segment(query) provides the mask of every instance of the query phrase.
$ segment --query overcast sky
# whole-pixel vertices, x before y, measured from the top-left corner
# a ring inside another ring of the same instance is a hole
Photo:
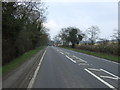
[[[118,3],[116,2],[46,2],[46,6],[48,6],[48,10],[47,21],[45,24],[45,26],[51,30],[49,31],[51,38],[58,34],[58,33],[61,29],[62,28],[70,26],[74,26],[78,28],[83,32],[92,25],[96,25],[99,26],[101,32],[100,35],[101,38],[111,38],[109,37],[113,34],[113,30],[118,28]]]

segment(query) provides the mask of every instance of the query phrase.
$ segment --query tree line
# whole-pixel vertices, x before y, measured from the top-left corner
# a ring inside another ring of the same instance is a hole
[[[79,41],[85,40],[85,41],[89,40],[92,45],[96,42],[96,40],[98,37],[100,30],[98,26],[92,26],[85,31],[88,33],[83,33],[79,28],[73,27],[62,28],[58,35],[56,35],[54,39],[55,43],[61,44],[59,43],[62,43],[65,47],[65,45],[69,45],[71,43],[72,44],[72,48],[76,47],[75,46],[76,43],[77,45],[81,42]]]
[[[100,31],[99,27],[97,26],[92,26],[90,27],[83,33],[79,28],[73,27],[62,28],[60,32],[54,37],[54,41],[57,46],[65,46],[79,49],[95,52],[107,53],[109,54],[118,55],[119,53],[120,38],[119,34],[120,36],[120,31],[116,29],[114,31],[113,35],[109,37],[113,38],[112,39],[111,41],[105,38],[101,38],[99,37]]]
[[[85,44],[88,44],[93,45],[98,41],[100,41],[104,44],[110,41],[106,38],[101,38],[99,37],[100,31],[99,27],[97,26],[92,26],[85,30],[87,31],[83,32],[81,32],[83,31],[78,28],[74,27],[69,26],[71,27],[62,28],[58,34],[58,35],[55,36],[54,39],[55,44],[62,44],[64,46],[69,45],[71,42],[72,46],[73,47],[74,47],[76,43],[77,45],[82,42]],[[110,36],[112,40],[116,40],[119,44],[120,42],[120,31],[116,29],[115,29],[113,34],[114,35]]]
[[[48,40],[48,36],[47,29],[43,26],[43,22],[45,22],[46,18],[46,11],[47,7],[45,7],[44,3],[40,2],[39,3],[33,2],[2,2],[2,64],[4,65],[8,63],[17,57],[30,50],[47,44]]]

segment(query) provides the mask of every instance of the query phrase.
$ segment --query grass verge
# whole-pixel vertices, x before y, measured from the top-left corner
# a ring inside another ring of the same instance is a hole
[[[44,48],[45,47],[41,47],[33,50],[31,50],[25,53],[19,57],[15,59],[9,63],[2,67],[2,73],[4,74],[12,70],[18,66],[25,61],[29,59],[34,55],[40,50]]]
[[[63,48],[75,51],[83,53],[90,55],[96,56],[102,58],[107,59],[112,61],[119,62],[120,64],[120,58],[119,60],[120,56],[113,55],[104,53],[93,52],[79,49],[72,48],[66,47],[61,47]]]

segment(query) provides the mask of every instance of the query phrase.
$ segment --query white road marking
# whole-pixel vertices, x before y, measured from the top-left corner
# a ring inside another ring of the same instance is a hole
[[[61,52],[59,52],[62,54],[65,54]]]
[[[74,56],[77,60],[78,59],[83,62],[87,63],[88,62],[84,60],[73,55],[73,58]]]
[[[102,58],[95,56],[90,55],[83,53],[73,51],[71,51],[80,55],[83,54],[84,55],[93,57],[99,59],[109,62],[116,64],[120,64],[119,63],[112,61]]]
[[[106,85],[111,88],[116,88],[114,86],[110,85],[110,84],[99,77],[87,69],[83,69],[86,71],[96,78],[100,81]]]
[[[68,59],[75,63],[77,62],[75,61],[71,58],[66,55],[65,55]]]
[[[103,69],[100,69],[100,70],[109,74],[112,75],[112,76],[117,78],[120,79],[120,77],[117,76]]]
[[[89,70],[98,71],[102,71],[100,69],[88,68]]]
[[[99,77],[105,78],[118,80],[119,79],[115,77],[105,76],[101,76]]]
[[[28,88],[32,88],[33,85],[35,81],[35,79],[40,68],[40,66],[44,57],[47,50],[47,47],[43,54],[43,56],[42,56],[37,68],[35,71],[33,76],[31,80],[30,81],[29,86],[28,84]]]
[[[64,51],[62,50],[58,50],[62,52]]]
[[[68,51],[67,53],[66,51],[65,53],[69,55]]]
[[[77,64],[80,65],[88,65],[90,64],[82,63]]]
[[[58,52],[60,51],[58,50],[57,50]]]

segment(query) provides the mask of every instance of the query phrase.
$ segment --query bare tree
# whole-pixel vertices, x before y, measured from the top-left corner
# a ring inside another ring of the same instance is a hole
[[[110,36],[114,39],[116,39],[120,44],[120,30],[114,29],[114,32],[112,36]]]
[[[59,36],[57,34],[53,39],[55,44],[58,46],[60,43],[61,45],[61,41]]]
[[[61,40],[63,45],[68,45],[69,44],[69,40],[68,39],[69,33],[67,29],[68,28],[62,28],[58,35],[58,38],[59,36]]]
[[[98,26],[92,26],[90,27],[86,30],[87,34],[87,36],[91,42],[92,46],[94,44],[99,37],[100,30]]]

